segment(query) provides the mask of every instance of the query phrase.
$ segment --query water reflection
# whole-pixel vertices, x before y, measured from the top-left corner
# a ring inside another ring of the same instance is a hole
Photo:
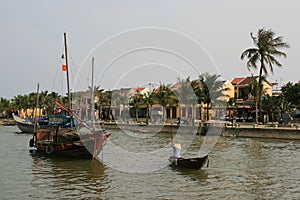
[[[197,170],[193,170],[181,167],[168,166],[169,169],[175,171],[177,175],[180,175],[191,178],[190,179],[190,180],[197,181],[197,180],[202,181],[208,178],[208,173],[205,166],[201,169]]]
[[[93,198],[98,197],[109,188],[110,179],[108,177],[106,172],[106,168],[103,164],[96,160],[90,160],[70,159],[60,158],[44,157],[40,155],[36,156],[32,153],[32,170],[33,178],[31,184],[36,190],[35,194],[33,194],[32,198],[41,197],[54,199],[53,198],[75,197],[78,198],[79,196],[83,198]]]

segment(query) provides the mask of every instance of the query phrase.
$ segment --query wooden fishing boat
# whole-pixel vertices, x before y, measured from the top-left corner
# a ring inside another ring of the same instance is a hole
[[[101,151],[106,143],[106,141],[109,137],[112,134],[105,131],[106,130],[91,131],[84,134],[81,133],[75,129],[71,128],[64,128],[55,130],[47,129],[42,129],[38,130],[34,138],[30,140],[30,146],[35,147],[39,153],[50,155],[56,157],[67,157],[74,158],[91,159],[97,156]]]
[[[37,153],[47,154],[56,157],[68,157],[73,158],[92,159],[99,155],[99,154],[105,145],[107,140],[111,134],[105,130],[101,129],[97,130],[93,129],[84,122],[79,119],[79,117],[62,105],[57,102],[54,103],[58,106],[69,113],[69,117],[64,116],[60,115],[55,115],[49,118],[49,125],[45,128],[37,128],[37,132],[34,134],[32,139],[30,139],[29,146],[37,148]],[[71,119],[76,118],[81,126],[77,126],[63,127],[66,123],[66,119]]]
[[[208,165],[208,155],[206,155],[202,157],[189,158],[185,158],[179,157],[181,158],[170,157],[169,160],[171,162],[171,166],[178,167],[182,167],[186,168],[193,169],[197,170],[202,168],[206,162]]]
[[[53,156],[78,158],[91,159],[97,157],[103,148],[111,134],[105,130],[101,129],[96,130],[95,126],[89,126],[83,121],[72,111],[72,107],[70,90],[69,86],[68,63],[67,55],[66,34],[64,34],[66,66],[69,106],[68,108],[55,101],[55,105],[66,112],[65,116],[59,115],[54,115],[51,117],[49,117],[48,127],[36,127],[37,131],[33,134],[33,138],[29,142],[29,147],[35,147],[38,153],[41,153]],[[68,123],[68,127],[64,126]],[[74,121],[76,121],[76,127]]]

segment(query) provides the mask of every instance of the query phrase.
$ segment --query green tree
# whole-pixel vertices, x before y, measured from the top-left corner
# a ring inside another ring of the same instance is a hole
[[[236,98],[230,98],[227,103],[227,109],[229,112],[229,121],[233,120],[231,119],[233,118],[230,118],[235,116],[236,108]],[[232,110],[232,114],[231,112]]]
[[[137,91],[134,95],[130,97],[130,101],[129,104],[131,107],[131,109],[134,113],[134,115],[136,119],[137,122],[138,120],[138,114],[142,105],[143,105],[143,95],[139,93],[141,92]]]
[[[0,113],[4,114],[5,116],[2,117],[9,117],[8,115],[10,112],[10,101],[8,99],[1,97],[0,100]]]
[[[157,101],[155,97],[155,93],[153,92],[147,92],[143,94],[143,98],[142,101],[145,106],[146,104],[146,124],[150,123],[149,122],[149,115],[151,108]]]
[[[192,112],[191,114],[192,120],[193,125],[194,123],[194,118],[195,118],[193,110],[194,110],[194,106],[198,103],[197,101],[197,97],[195,93],[194,89],[192,86],[193,81],[190,80],[190,77],[185,78],[187,79],[179,79],[178,77],[178,81],[179,87],[173,92],[176,94],[178,103],[186,105],[186,107],[191,107]]]
[[[199,119],[202,120],[202,105],[204,102],[204,96],[202,88],[203,87],[202,83],[198,80],[192,80],[190,84],[193,89],[196,96],[197,102],[200,105],[199,110]]]
[[[268,75],[267,67],[273,74],[273,65],[280,67],[283,65],[274,57],[286,57],[286,54],[282,51],[279,50],[290,46],[285,42],[283,42],[282,36],[276,37],[274,32],[271,29],[267,30],[264,28],[260,29],[255,37],[251,32],[250,35],[255,46],[254,48],[250,48],[245,50],[241,55],[241,59],[248,58],[247,65],[248,69],[252,68],[256,69],[259,68],[259,94],[258,99],[259,113],[262,118],[261,108],[262,75]]]
[[[207,73],[205,73],[200,75],[199,76],[199,80],[201,84],[201,100],[202,98],[204,104],[206,104],[206,119],[208,122],[209,118],[209,110],[212,106],[212,102],[213,103],[216,105],[221,105],[225,103],[220,97],[224,96],[223,91],[227,89],[223,87],[224,85],[224,81],[220,80],[220,75],[215,75],[217,74],[211,75]]]
[[[282,87],[281,89],[283,97],[286,102],[290,102],[292,106],[297,107],[299,107],[300,105],[300,83],[292,84],[294,83],[289,82],[283,86]]]
[[[43,93],[42,91],[42,98],[45,100],[40,101],[41,105],[42,103],[45,110],[45,114],[48,115],[53,114],[55,106],[55,101],[59,102],[65,105],[67,105],[66,107],[70,104],[66,103],[68,102],[68,98],[66,97],[61,97],[58,93],[54,92],[51,92],[49,95],[48,92]],[[64,99],[66,100],[63,100]]]
[[[166,109],[167,105],[174,106],[177,102],[178,104],[178,100],[175,94],[173,93],[169,87],[163,84],[160,84],[159,90],[156,92],[155,97],[155,98],[160,105],[163,106],[163,121],[165,121],[165,117]]]
[[[278,108],[280,107],[281,101],[281,96],[275,96],[265,95],[262,100],[263,109],[268,113],[270,119],[271,116],[272,123],[273,125],[275,117],[277,117],[277,116],[279,113],[280,112]]]
[[[256,78],[252,78],[252,80],[250,84],[246,89],[253,98],[255,103],[255,123],[258,124],[258,104],[259,92],[259,88],[258,83]]]
[[[99,117],[100,119],[104,119],[108,120],[111,113],[112,97],[113,92],[111,91],[106,91],[103,89],[97,89],[95,92],[95,96],[97,96],[98,100],[97,104],[96,104],[98,108],[99,112]],[[105,110],[105,113],[102,113],[103,110]]]

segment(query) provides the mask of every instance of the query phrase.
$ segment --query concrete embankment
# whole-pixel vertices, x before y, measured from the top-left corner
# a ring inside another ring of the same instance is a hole
[[[159,124],[156,125],[152,124],[147,125],[143,124],[135,124],[115,123],[101,123],[101,127],[105,129],[114,129],[129,130],[134,132],[155,133],[161,132],[168,133],[175,133],[179,131],[181,132],[179,133],[189,133],[206,134],[207,130],[207,125],[197,126],[176,125],[166,124],[165,125]]]
[[[155,133],[161,132],[170,133],[177,133],[178,131],[181,133],[195,133],[203,135],[206,135],[208,130],[212,130],[216,131],[216,134],[220,134],[225,137],[237,137],[258,138],[285,139],[300,140],[300,131],[299,127],[271,127],[263,126],[253,127],[253,125],[249,125],[245,126],[241,125],[240,127],[223,126],[224,124],[203,123],[203,124],[198,126],[176,125],[164,124],[166,125],[156,125],[152,124],[148,125],[142,124],[136,124],[114,123],[101,123],[102,128],[109,129],[114,129],[129,130],[134,132]],[[213,127],[218,129],[211,129],[208,127]]]
[[[260,138],[281,139],[287,139],[300,140],[300,130],[298,130],[298,128],[293,127],[289,128],[285,128],[263,127],[227,127],[223,129],[222,135],[226,137],[239,137],[256,138]]]

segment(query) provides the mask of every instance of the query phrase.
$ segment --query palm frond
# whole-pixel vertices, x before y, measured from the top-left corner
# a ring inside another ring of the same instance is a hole
[[[259,54],[258,52],[255,54],[250,58],[249,59],[247,63],[247,67],[249,71],[251,68],[257,69],[258,68],[257,63],[259,60]]]

